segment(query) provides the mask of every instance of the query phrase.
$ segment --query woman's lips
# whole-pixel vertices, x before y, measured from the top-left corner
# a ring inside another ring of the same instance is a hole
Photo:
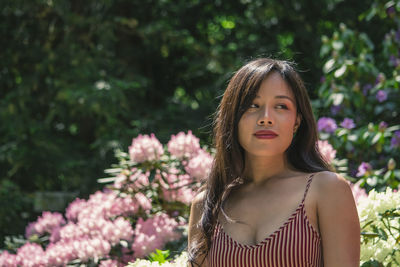
[[[277,135],[255,135],[256,138],[261,139],[272,139],[277,137]]]
[[[261,139],[272,139],[277,137],[278,136],[275,132],[268,130],[260,130],[262,131],[258,131],[254,134],[256,138]]]

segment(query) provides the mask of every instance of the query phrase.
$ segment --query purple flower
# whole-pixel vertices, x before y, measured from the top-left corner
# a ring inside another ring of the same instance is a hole
[[[400,63],[400,59],[393,55],[390,55],[389,60],[390,65],[395,66],[393,67],[397,67]]]
[[[391,148],[396,148],[400,147],[400,131],[396,131],[393,136],[391,140]]]
[[[326,81],[326,77],[325,76],[321,76],[320,79],[320,83],[324,83]]]
[[[342,106],[340,105],[332,105],[331,108],[331,113],[334,115],[338,114],[341,110]]]
[[[385,79],[385,77],[383,73],[382,73],[378,74],[378,75],[376,79],[376,84],[382,83]]]
[[[353,129],[355,126],[353,119],[347,118],[345,118],[341,123],[340,125],[344,128],[349,129]]]
[[[337,125],[334,119],[327,117],[321,117],[318,121],[318,131],[323,131],[328,133],[332,133],[337,129]]]
[[[379,90],[376,95],[377,100],[380,102],[382,102],[386,100],[387,98],[387,92],[383,90]]]
[[[355,175],[358,177],[364,176],[370,174],[368,173],[372,170],[372,166],[368,163],[364,162],[362,162],[358,168],[358,173]]]
[[[387,8],[386,11],[386,12],[389,17],[393,17],[395,13],[395,11],[396,11],[394,6],[391,6]]]
[[[382,121],[381,123],[380,121],[379,127],[379,131],[383,131],[387,128],[388,124],[386,122]]]
[[[363,87],[363,94],[366,95],[367,95],[370,89],[372,89],[373,86],[370,84],[365,84]]]

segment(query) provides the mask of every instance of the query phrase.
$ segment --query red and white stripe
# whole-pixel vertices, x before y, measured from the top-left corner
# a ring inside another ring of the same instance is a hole
[[[211,248],[208,257],[208,266],[211,267],[304,267],[318,267],[323,266],[322,257],[321,238],[318,232],[310,224],[305,212],[304,201],[313,176],[312,174],[308,180],[305,192],[302,201],[296,210],[280,228],[256,245],[246,245],[238,243],[225,233],[221,225],[217,223]]]

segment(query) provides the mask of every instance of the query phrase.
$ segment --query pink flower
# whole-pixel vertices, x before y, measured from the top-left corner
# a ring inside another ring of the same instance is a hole
[[[63,241],[55,243],[50,243],[45,252],[46,254],[46,258],[49,266],[64,266],[69,262],[75,259],[77,259],[77,253],[72,243],[72,241]]]
[[[359,165],[358,169],[358,173],[355,175],[358,177],[364,176],[368,176],[372,170],[372,166],[369,163],[363,162]]]
[[[11,254],[7,251],[5,251],[0,254],[0,266],[5,267],[17,267],[18,263],[17,259],[17,255],[13,254]]]
[[[118,261],[110,259],[106,260],[104,260],[100,262],[99,267],[118,267],[120,266],[118,262]]]
[[[138,258],[143,257],[154,251],[157,249],[162,249],[165,245],[168,242],[176,240],[180,238],[181,234],[176,231],[177,226],[180,226],[175,220],[171,218],[166,214],[162,213],[163,214],[158,214],[153,217],[146,220],[145,221],[141,218],[138,219],[134,232],[135,236],[134,241],[131,248],[134,252],[134,256]]]
[[[179,170],[174,168],[170,168],[167,173],[163,173],[164,179],[161,178],[161,175],[157,176],[159,180],[162,187],[162,195],[164,199],[170,202],[174,202],[176,201],[181,202],[186,204],[190,204],[196,193],[191,189],[193,181],[188,174],[180,174]]]
[[[168,150],[171,154],[172,155],[179,159],[188,158],[190,158],[197,154],[199,149],[200,149],[199,139],[194,136],[190,130],[189,130],[187,134],[183,132],[179,132],[176,136],[172,135],[170,140],[167,145],[168,146]]]
[[[327,163],[331,164],[336,155],[336,150],[334,150],[332,146],[326,140],[324,141],[318,140],[318,148],[321,154]]]
[[[129,177],[129,181],[132,182],[137,189],[140,189],[144,187],[149,186],[149,178],[148,178],[150,174],[149,172],[143,173],[142,170],[138,169],[133,169],[134,173]]]
[[[102,236],[103,239],[107,241],[113,246],[119,243],[120,239],[121,240],[131,241],[133,237],[133,230],[131,224],[125,219],[121,217],[120,217],[116,219],[116,220],[105,223],[103,227],[100,229]]]
[[[153,161],[159,159],[163,153],[163,149],[162,145],[153,133],[149,136],[147,135],[140,135],[132,140],[132,144],[129,147],[129,154],[132,161],[135,162]]]
[[[45,254],[41,246],[35,243],[27,243],[22,246],[23,247],[18,248],[17,253],[17,259],[18,265],[26,267],[39,267],[46,266],[47,264]]]
[[[86,239],[74,240],[72,243],[73,247],[77,254],[77,259],[78,257],[81,261],[86,262],[90,259],[97,258],[101,258],[106,256],[110,253],[111,247],[109,243],[99,237],[95,237],[95,238]]]
[[[54,228],[51,234],[50,239],[49,239],[51,243],[54,243],[60,240],[60,232],[61,226],[57,226],[59,227]]]
[[[76,221],[78,217],[78,215],[82,209],[86,208],[87,205],[85,200],[77,198],[74,201],[69,204],[66,210],[66,218],[71,221]]]
[[[129,179],[127,176],[123,174],[119,174],[114,182],[114,187],[117,189],[123,189],[123,191],[128,192],[136,192],[141,189],[146,187],[149,186],[149,177],[150,173],[147,171],[145,174],[142,170],[134,168],[131,171],[133,174],[129,176]]]
[[[198,154],[191,159],[189,161],[185,169],[190,176],[194,178],[199,180],[203,180],[206,179],[212,166],[213,161],[213,157],[208,153],[205,151],[201,149]]]
[[[68,224],[61,228],[59,232],[60,240],[63,241],[67,241],[76,239],[84,236],[86,235],[81,226],[72,222],[69,222]]]
[[[135,199],[141,208],[146,211],[147,210],[151,210],[152,207],[151,200],[144,195],[143,193],[139,192],[134,195]]]
[[[33,234],[35,234],[42,235],[46,233],[51,234],[52,232],[55,228],[59,228],[61,225],[65,224],[65,221],[61,213],[55,212],[54,213],[50,212],[44,211],[41,216],[39,216],[37,221],[32,224],[29,224],[26,229],[26,237],[28,238]]]
[[[138,233],[135,238],[135,240],[131,247],[134,252],[134,256],[137,258],[142,258],[148,255],[152,252],[153,252],[157,249],[159,249],[163,248],[164,244],[162,240],[155,235],[147,235],[142,233]]]

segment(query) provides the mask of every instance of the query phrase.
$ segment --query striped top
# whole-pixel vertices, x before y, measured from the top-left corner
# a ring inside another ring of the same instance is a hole
[[[232,239],[229,235],[225,233],[220,223],[217,223],[212,241],[212,245],[207,258],[209,267],[244,267],[281,267],[285,266],[296,267],[308,267],[312,266],[317,267],[323,266],[322,258],[321,239],[320,235],[310,223],[305,212],[304,202],[313,177],[313,173],[308,179],[306,188],[303,198],[301,202],[295,211],[282,226],[258,244],[254,245],[248,245],[242,244]]]

